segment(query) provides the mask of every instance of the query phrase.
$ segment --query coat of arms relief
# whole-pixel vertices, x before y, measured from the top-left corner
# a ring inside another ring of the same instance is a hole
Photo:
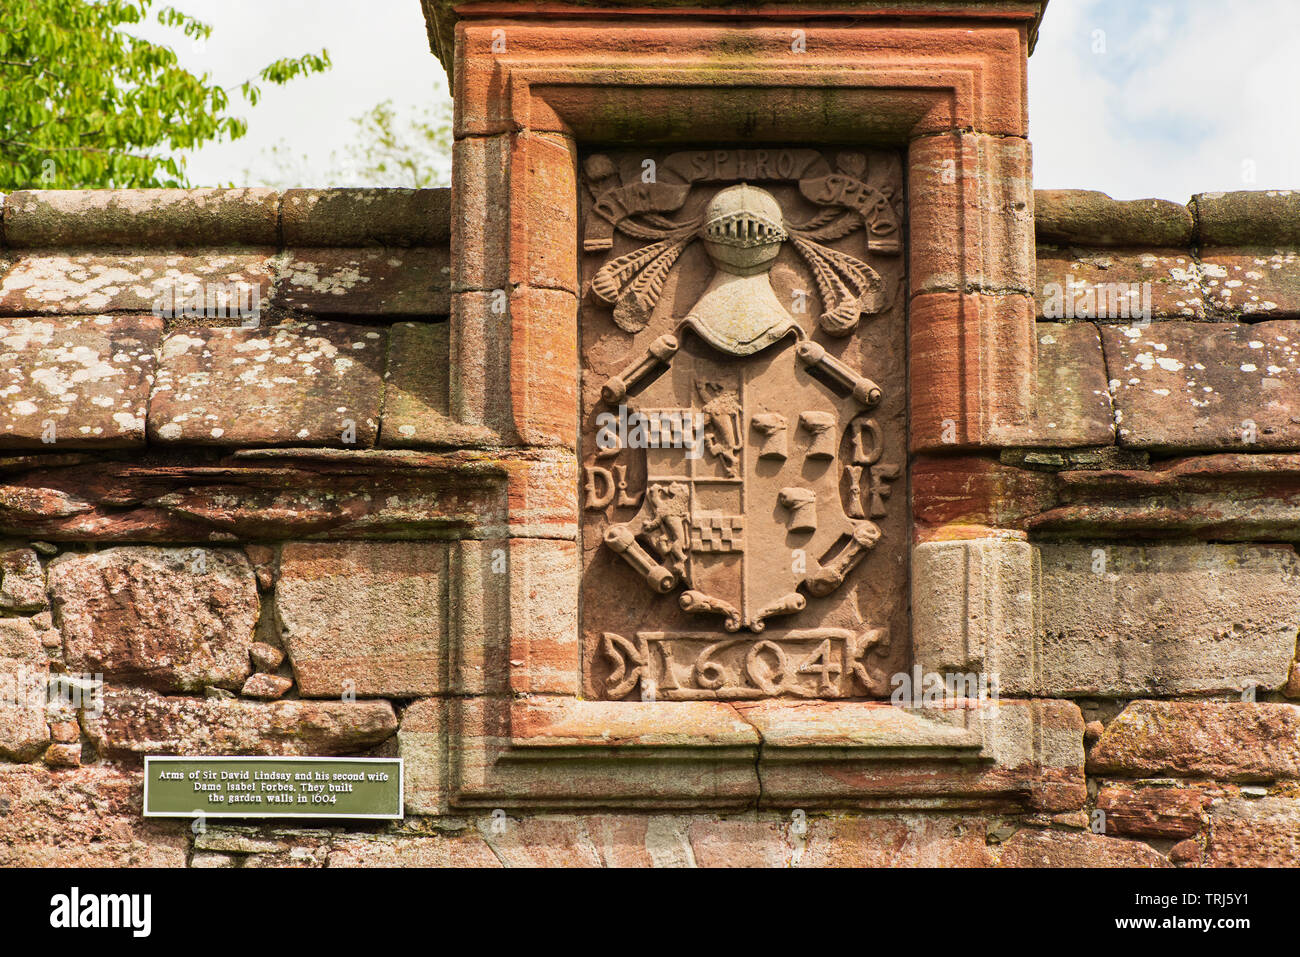
[[[862,698],[888,695],[888,677],[906,665],[908,547],[902,173],[897,154],[855,150],[745,149],[587,155],[583,163],[582,446],[583,568],[582,610],[586,694],[608,699]]]

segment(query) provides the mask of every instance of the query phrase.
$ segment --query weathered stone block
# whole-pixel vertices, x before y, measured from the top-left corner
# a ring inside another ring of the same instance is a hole
[[[35,661],[45,661],[46,657],[42,650],[39,631],[31,618],[0,618],[0,656],[12,660]]]
[[[320,321],[258,329],[218,329],[191,327],[173,331],[163,342],[157,379],[150,402],[149,440],[160,443],[218,445],[324,445],[363,448],[372,446],[378,431],[386,332],[366,327]]]
[[[0,315],[27,314],[54,315],[90,315],[131,312],[153,313],[156,307],[164,318],[175,319],[182,315],[186,299],[201,291],[206,305],[208,289],[237,292],[245,303],[264,308],[273,300],[275,250],[242,248],[162,253],[64,250],[34,250],[13,260],[0,274]],[[247,321],[248,316],[230,317],[230,300],[220,316],[209,316],[211,324],[226,325]]]
[[[711,815],[677,816],[662,815],[649,819],[644,828],[642,853],[646,859],[640,866],[726,868],[791,867],[791,848],[782,838],[781,821],[769,814],[758,820],[752,815],[734,818],[718,818]]]
[[[238,689],[250,672],[248,654],[260,608],[252,568],[243,552],[235,549],[167,548],[125,546],[88,554],[66,554],[50,563],[49,580],[55,613],[63,634],[67,664],[71,670],[132,678],[164,690],[189,690],[211,685]]]
[[[577,232],[577,149],[571,137],[556,134],[523,132],[515,136],[512,148],[512,175],[523,175],[523,183],[512,183],[512,201],[525,207],[521,215],[511,210],[511,284],[578,292],[578,250],[572,239]]]
[[[51,739],[57,743],[68,744],[78,742],[80,738],[80,726],[76,720],[57,721],[50,724]]]
[[[1104,358],[1097,329],[1090,324],[1038,323],[1035,328],[1038,346],[1037,382],[1035,412],[1025,444],[1030,446],[1071,447],[1113,444],[1115,428]]]
[[[1161,199],[1147,199],[1124,201],[1114,200],[1102,191],[1081,190],[1036,190],[1034,209],[1037,241],[1079,245],[1124,246],[1189,246],[1193,236],[1194,222],[1191,211],[1181,204]]]
[[[446,315],[449,310],[450,268],[447,248],[431,247],[294,248],[287,251],[277,262],[276,304],[294,311],[316,315],[359,316],[421,316]]]
[[[1021,829],[1002,845],[999,860],[1002,867],[1167,867],[1171,866],[1165,857],[1144,842],[1069,831]]]
[[[1105,814],[1104,821],[1105,833],[1169,839],[1189,838],[1202,829],[1210,799],[1205,791],[1197,788],[1184,788],[1161,786],[1110,786],[1102,788],[1097,797],[1096,808]]]
[[[1038,810],[1059,813],[1082,810],[1086,796],[1084,769],[1085,756],[1083,744],[1084,724],[1080,709],[1073,702],[1049,700],[1009,701],[1003,699],[979,712],[986,753],[997,762],[996,778],[1029,778],[1030,806]]]
[[[460,834],[438,834],[429,836],[388,838],[378,837],[348,837],[335,842],[329,852],[328,867],[419,867],[458,868],[462,867],[489,868],[502,867],[501,861],[476,831]]]
[[[281,196],[281,224],[283,243],[287,246],[330,246],[355,247],[376,244],[383,246],[417,246],[445,244],[449,236],[450,189],[358,188],[288,189]]]
[[[1248,798],[1243,796],[1231,796],[1215,802],[1211,815],[1212,824],[1207,844],[1206,865],[1218,867],[1300,867],[1300,803],[1293,797]]]
[[[397,737],[398,755],[404,760],[404,808],[407,815],[429,815],[446,814],[448,806],[446,776],[449,745],[446,736],[446,701],[436,698],[416,700],[403,712]]]
[[[1043,625],[1041,646],[1036,653],[1041,672],[1040,693],[1056,696],[1088,695],[1123,697],[1242,691],[1253,686],[1275,690],[1286,683],[1300,628],[1300,561],[1290,546],[1218,545],[1156,545],[1141,547],[1041,544]]]
[[[503,135],[488,137],[474,136],[457,139],[453,146],[453,178],[451,219],[455,226],[451,233],[452,292],[505,290],[508,284],[509,248],[509,170],[511,147],[510,136]]]
[[[43,762],[48,766],[54,768],[73,768],[81,766],[82,748],[79,743],[57,743],[49,745],[42,756]]]
[[[477,830],[488,846],[506,867],[601,867],[602,862],[580,819],[568,816],[530,816],[515,818],[507,817],[503,827],[498,818],[480,818],[477,822]]]
[[[327,866],[331,845],[328,833],[320,832],[310,832],[306,834],[299,832],[288,836],[285,842],[288,846],[283,850],[272,852],[248,855],[244,857],[242,866],[246,868],[303,869],[318,868]]]
[[[920,817],[831,815],[826,817],[810,817],[802,853],[792,853],[790,864],[803,867],[984,867],[993,865],[995,857],[986,840],[987,822],[966,816]],[[799,838],[784,827],[786,841],[795,842]]]
[[[69,771],[52,771],[38,766],[0,767],[0,833],[0,867],[185,867],[190,823],[141,818],[142,788],[140,774],[104,766],[84,767]]]
[[[995,679],[1001,694],[1035,693],[1038,681],[1033,639],[1042,616],[1038,601],[1038,555],[1034,545],[1011,539],[979,539],[975,540],[930,542],[915,545],[912,554],[912,635],[915,662],[925,673],[982,673],[991,684]]]
[[[1035,274],[1033,193],[1030,184],[1032,159],[1028,141],[1022,138],[963,133],[919,138],[913,142],[909,151],[910,265],[909,274],[910,294],[941,292],[1033,295]],[[981,223],[978,239],[955,243],[951,238],[962,235],[967,223]],[[924,202],[918,197],[925,190]]]
[[[3,215],[5,244],[12,248],[79,246],[102,246],[167,248],[173,246],[274,245],[277,241],[280,196],[275,190],[263,188],[212,188],[200,189],[28,190],[15,192],[6,196]]]
[[[1108,726],[1088,755],[1089,774],[1113,774],[1134,777],[1183,777],[1248,782],[1300,777],[1300,707],[1285,704],[1178,701],[1166,702],[1144,700],[1131,702]]]
[[[1279,320],[1255,324],[1163,322],[1141,327],[1101,328],[1115,406],[1121,446],[1173,452],[1230,449],[1247,452],[1300,448],[1300,361],[1300,322]]]
[[[191,859],[190,867],[242,867],[309,868],[324,867],[330,850],[331,834],[328,830],[295,828],[273,829],[216,825],[209,821],[207,828],[196,833],[193,841],[194,853]]]
[[[337,697],[350,690],[361,696],[414,696],[444,691],[447,687],[445,639],[446,546],[440,543],[393,542],[389,543],[290,543],[283,546],[276,600],[286,645],[300,692],[304,697]]]
[[[1124,323],[1153,318],[1205,318],[1207,311],[1201,266],[1186,248],[1059,249],[1039,246],[1036,257],[1037,272],[1036,313],[1040,318]]]
[[[163,322],[149,315],[101,316],[72,319],[0,319],[0,426],[0,448],[37,448],[48,451],[87,447],[127,447],[144,445],[147,400],[154,378],[157,350]]]
[[[483,427],[500,436],[496,441],[518,441],[513,435],[512,392],[508,385],[511,373],[512,305],[504,290],[459,292],[452,295],[449,337],[449,407],[453,419],[467,425]]]
[[[1273,190],[1210,192],[1197,194],[1191,200],[1198,224],[1198,237],[1201,245],[1235,245],[1251,243],[1271,243],[1300,245],[1300,191]]]
[[[685,866],[687,856],[682,850],[682,844],[687,841],[680,832],[684,829],[678,819],[671,816],[656,816],[625,814],[597,814],[584,817],[585,828],[605,867],[620,867]]]
[[[577,440],[578,385],[577,330],[578,303],[575,296],[565,291],[539,288],[516,289],[509,303],[510,359],[509,391],[513,417],[513,429],[523,444],[573,447]],[[505,389],[506,382],[485,382],[488,390]]]
[[[510,472],[506,491],[510,533],[519,537],[571,538],[577,535],[579,472],[578,463],[573,456],[558,452],[530,453],[528,461]],[[488,521],[481,526],[487,532],[494,527]],[[495,538],[495,531],[489,532]]]
[[[288,849],[288,843],[283,840],[256,836],[258,832],[251,828],[237,828],[222,826],[216,826],[202,830],[195,834],[194,843],[195,850],[226,853],[249,854],[277,853]]]
[[[238,866],[238,859],[230,855],[199,851],[192,854],[190,858],[189,867],[197,869],[225,868]]]
[[[509,593],[509,639],[510,687],[516,693],[577,695],[580,683],[578,547],[573,541],[513,538],[505,542]],[[492,663],[491,646],[472,647],[462,624],[462,660],[477,669],[481,660],[484,673],[491,675]],[[490,633],[500,624],[492,620],[491,605],[471,610],[473,634]],[[488,591],[498,557],[490,547],[477,552]]]
[[[1216,247],[1202,251],[1200,270],[1207,300],[1218,313],[1255,319],[1295,317],[1300,313],[1300,252],[1293,248],[1251,246],[1247,247]]]
[[[16,612],[35,612],[44,610],[48,605],[45,589],[45,576],[36,552],[28,547],[0,553],[0,609]]]
[[[449,417],[450,353],[450,322],[439,323],[397,323],[390,328],[388,359],[385,374],[385,395],[379,441],[381,447],[415,447],[452,444],[456,426]]]
[[[1033,301],[1026,295],[964,295],[956,293],[937,293],[914,296],[909,309],[909,336],[910,442],[913,452],[931,451],[945,454],[978,447],[1023,444],[1029,424],[1036,382]]]
[[[324,756],[354,754],[384,742],[397,731],[397,720],[389,701],[328,702],[300,700],[258,702],[227,698],[165,697],[148,691],[111,689],[104,694],[102,715],[85,717],[86,732],[101,754],[111,758],[137,760],[146,755],[287,755]]]
[[[1000,530],[1021,528],[1027,518],[1047,510],[1055,504],[1055,476],[1047,472],[1014,467],[983,456],[935,456],[917,456],[912,462],[910,477],[913,495],[913,514],[918,541],[928,541],[945,538],[985,538]]]
[[[0,757],[21,761],[31,760],[45,750],[50,740],[47,711],[49,663],[36,629],[27,618],[6,619],[0,618]]]
[[[278,675],[263,673],[255,673],[247,679],[240,692],[243,696],[260,700],[274,700],[283,696],[292,687],[293,682],[290,678]]]
[[[250,647],[250,658],[256,671],[270,673],[278,669],[284,659],[284,652],[278,648],[263,642],[255,642]]]

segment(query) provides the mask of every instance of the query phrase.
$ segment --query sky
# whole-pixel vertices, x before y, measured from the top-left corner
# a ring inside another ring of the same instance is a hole
[[[450,99],[444,71],[430,50],[419,0],[157,0],[155,10],[169,4],[212,26],[212,35],[197,45],[176,31],[153,25],[132,27],[132,33],[171,45],[183,66],[195,73],[205,72],[224,87],[233,88],[276,59],[327,49],[333,65],[328,72],[292,81],[282,87],[259,82],[263,99],[252,109],[231,93],[231,112],[248,119],[248,134],[236,141],[209,144],[185,155],[187,175],[193,185],[288,185],[282,181],[287,174],[292,185],[315,186],[341,185],[326,180],[337,165],[331,158],[356,137],[353,119],[386,99],[405,112]],[[285,151],[272,152],[283,143],[294,162],[285,170]]]
[[[1095,188],[1121,199],[1156,197],[1185,202],[1193,193],[1224,190],[1300,188],[1300,3],[1295,0],[1051,0],[1030,62],[1029,79],[1030,140],[1033,146],[1036,188]]]
[[[1197,191],[1300,188],[1300,0],[1051,0],[1030,65],[1030,138],[1034,148],[1036,188],[1094,188],[1123,199],[1158,197],[1184,202]],[[194,185],[266,185],[332,185],[332,155],[355,137],[352,119],[387,98],[406,111],[448,99],[446,79],[428,46],[419,0],[172,0],[177,7],[213,25],[213,36],[199,47],[160,28],[149,32],[150,39],[169,36],[185,66],[232,87],[276,58],[327,48],[335,66],[330,72],[277,87],[265,84],[259,106],[238,111],[249,120],[249,135],[233,143],[209,144],[188,157],[188,174]]]

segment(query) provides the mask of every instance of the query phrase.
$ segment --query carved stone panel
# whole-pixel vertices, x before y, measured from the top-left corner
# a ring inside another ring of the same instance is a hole
[[[580,318],[584,693],[593,699],[881,698],[909,660],[907,562],[909,538],[903,188],[900,156],[889,152],[768,148],[586,154],[582,172],[583,299]]]

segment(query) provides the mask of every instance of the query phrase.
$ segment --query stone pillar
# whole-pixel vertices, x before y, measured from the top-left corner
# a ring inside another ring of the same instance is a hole
[[[1030,421],[1035,367],[1032,198],[1025,104],[1026,61],[1043,3],[1018,1],[893,5],[859,2],[744,9],[729,6],[428,3],[434,49],[451,58],[456,111],[452,229],[451,415],[499,443],[545,449],[572,480],[571,545],[512,517],[508,585],[473,560],[450,603],[466,645],[452,651],[452,668],[505,676],[482,695],[451,702],[449,725],[463,740],[449,785],[451,803],[478,807],[508,801],[716,807],[748,803],[760,792],[753,758],[776,774],[765,793],[795,802],[893,800],[910,786],[895,780],[846,789],[843,774],[899,746],[926,762],[960,755],[996,764],[1027,749],[989,748],[1013,710],[901,719],[877,704],[913,660],[913,621],[934,628],[988,596],[909,593],[911,454],[994,451],[1021,434]],[[559,509],[554,472],[512,478],[511,511],[539,496]],[[1015,776],[951,780],[926,793],[1004,794]],[[582,470],[611,480],[583,494]],[[980,588],[978,575],[944,583],[945,589]],[[609,764],[611,740],[623,756],[657,759]]]

